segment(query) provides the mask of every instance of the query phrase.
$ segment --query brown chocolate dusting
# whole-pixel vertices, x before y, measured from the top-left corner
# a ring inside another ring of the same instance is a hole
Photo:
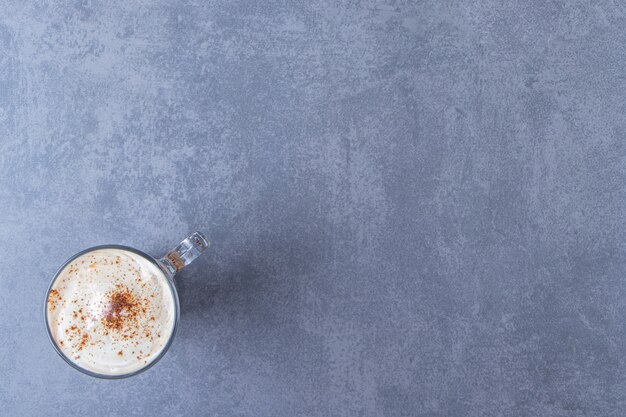
[[[115,289],[108,295],[108,299],[104,315],[101,322],[107,331],[114,331],[120,334],[124,340],[135,337],[137,333],[138,322],[142,314],[145,314],[146,310],[141,299],[136,296],[130,289],[118,283]]]
[[[80,341],[78,345],[78,351],[82,350],[87,344],[87,343],[89,339],[89,334],[85,333],[83,333],[80,339]]]
[[[52,311],[56,308],[58,301],[59,301],[63,300],[59,293],[57,289],[51,289],[49,293],[48,298],[49,310]]]

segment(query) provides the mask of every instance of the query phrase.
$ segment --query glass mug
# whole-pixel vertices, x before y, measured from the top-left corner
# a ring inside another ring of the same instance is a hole
[[[101,245],[84,250],[71,257],[58,269],[47,291],[44,314],[47,332],[54,349],[69,365],[90,376],[111,379],[125,378],[143,372],[158,362],[169,349],[177,330],[180,313],[179,301],[174,276],[209,247],[209,242],[201,232],[194,232],[164,256],[158,259],[132,247],[117,245]],[[112,364],[109,371],[101,370],[105,360]],[[141,347],[155,351],[144,352]],[[89,357],[94,362],[89,366]],[[68,305],[76,307],[72,311]]]

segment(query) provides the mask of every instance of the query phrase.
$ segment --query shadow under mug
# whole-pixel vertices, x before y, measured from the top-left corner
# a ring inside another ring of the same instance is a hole
[[[145,371],[157,363],[164,355],[171,345],[177,331],[180,314],[179,298],[174,277],[179,271],[188,265],[200,255],[210,244],[206,237],[201,233],[196,231],[162,257],[157,259],[137,249],[121,245],[102,245],[89,248],[75,254],[62,265],[55,274],[47,291],[44,306],[44,319],[48,336],[56,352],[72,367],[84,373],[93,377],[108,379],[118,379],[133,376]],[[48,319],[47,309],[50,292],[60,274],[72,261],[85,254],[98,249],[118,249],[128,251],[140,256],[155,265],[163,272],[173,297],[175,307],[173,328],[168,340],[161,351],[152,361],[141,368],[130,373],[114,375],[96,373],[80,366],[67,357],[59,347],[53,338]]]

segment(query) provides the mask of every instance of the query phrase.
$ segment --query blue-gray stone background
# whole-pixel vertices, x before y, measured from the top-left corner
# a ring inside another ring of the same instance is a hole
[[[622,1],[452,1],[216,1],[0,1],[0,336],[0,415],[5,416],[393,416],[620,416],[626,415],[626,190],[626,7]],[[57,267],[75,252],[96,244],[120,242],[159,256],[195,229],[205,231],[213,242],[212,250],[178,276],[183,315],[177,339],[161,363],[140,376],[120,381],[94,380],[68,367],[49,346],[42,319],[44,294]]]

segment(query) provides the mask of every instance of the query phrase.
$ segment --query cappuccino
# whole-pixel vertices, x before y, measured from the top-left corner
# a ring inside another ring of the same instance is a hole
[[[176,303],[175,296],[166,276],[157,265],[140,255],[128,250],[113,248],[103,248],[94,250],[81,255],[70,262],[59,274],[52,286],[47,298],[47,320],[52,338],[61,352],[78,366],[92,372],[111,376],[129,374],[144,368],[157,358],[167,344],[174,330],[176,319]]]

